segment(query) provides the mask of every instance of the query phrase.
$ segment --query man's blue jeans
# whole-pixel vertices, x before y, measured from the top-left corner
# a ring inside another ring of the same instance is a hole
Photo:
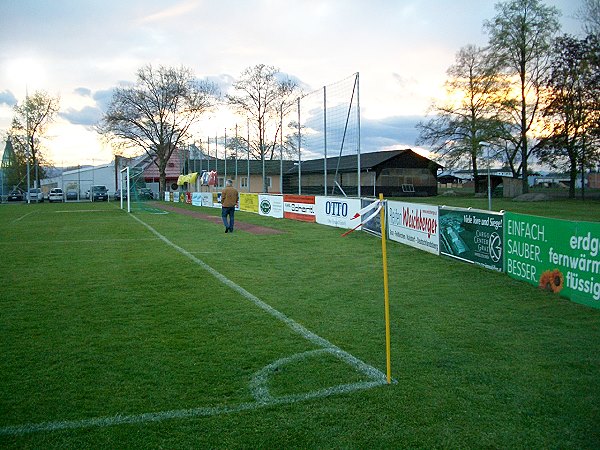
[[[222,218],[225,228],[232,232],[234,227],[234,217],[235,207],[222,207]],[[228,218],[229,216],[229,220],[228,222]]]

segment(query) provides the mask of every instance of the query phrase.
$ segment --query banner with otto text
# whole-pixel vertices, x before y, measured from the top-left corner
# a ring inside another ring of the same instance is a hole
[[[325,225],[341,228],[350,229],[360,224],[360,216],[354,219],[353,218],[361,209],[361,202],[359,198],[354,199],[318,196],[315,199],[315,210],[316,222]]]

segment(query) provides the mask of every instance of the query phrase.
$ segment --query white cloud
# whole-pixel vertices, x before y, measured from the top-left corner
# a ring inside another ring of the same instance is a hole
[[[213,79],[225,89],[247,67],[260,63],[273,65],[305,84],[307,90],[320,88],[357,72],[361,75],[361,108],[367,125],[372,120],[403,115],[423,115],[433,97],[439,94],[447,70],[459,48],[470,43],[482,45],[487,39],[482,30],[483,20],[493,18],[495,0],[458,0],[451,2],[440,0],[371,0],[304,0],[300,2],[283,2],[276,0],[140,0],[68,1],[19,0],[0,2],[0,17],[4,18],[0,32],[0,86],[17,100],[24,97],[26,84],[30,90],[43,89],[62,98],[62,116],[76,123],[90,123],[99,111],[105,111],[113,88],[122,82],[134,82],[136,69],[147,63],[191,67],[200,79]],[[61,129],[60,145],[52,143],[56,153],[71,139],[85,139],[85,145],[71,145],[81,151],[72,154],[82,158],[104,153],[83,137],[83,125],[70,134],[66,120]],[[546,2],[561,7],[571,33],[577,24],[570,18],[578,5],[566,0],[554,0]],[[0,114],[0,129],[6,129],[10,121]],[[28,60],[32,68],[23,70]],[[387,134],[379,139],[394,139]]]

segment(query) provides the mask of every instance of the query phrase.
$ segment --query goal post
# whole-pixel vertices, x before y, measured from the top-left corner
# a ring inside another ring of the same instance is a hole
[[[123,198],[124,192],[126,193],[127,211],[129,214],[131,212],[130,193],[130,170],[129,166],[128,166],[120,170],[120,187],[119,185],[120,193],[120,208],[123,209],[124,205],[124,200]],[[123,175],[125,172],[125,180],[123,180]],[[125,191],[124,188],[124,183],[125,185]]]

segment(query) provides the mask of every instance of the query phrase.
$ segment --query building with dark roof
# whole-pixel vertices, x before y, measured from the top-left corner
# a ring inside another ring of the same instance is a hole
[[[376,196],[380,193],[387,197],[416,196],[430,196],[437,195],[437,171],[443,166],[409,149],[365,153],[360,155],[360,196]],[[311,195],[339,195],[358,196],[359,162],[358,155],[348,155],[340,157],[303,161],[299,169],[296,165],[284,175],[283,184],[284,193],[298,193],[301,185],[301,193]],[[327,178],[323,177],[326,169]]]
[[[442,166],[410,149],[365,153],[360,155],[360,195],[365,196],[375,196],[381,193],[388,197],[415,196],[430,196],[437,195],[437,172]],[[310,195],[337,195],[358,196],[358,155],[348,155],[346,156],[303,161],[299,166],[296,160],[265,160],[264,165],[264,174],[269,193],[303,194]],[[174,152],[167,165],[166,174],[167,190],[175,191],[183,188],[177,185],[179,175],[195,172],[217,171],[218,187],[223,187],[226,179],[231,179],[235,187],[241,192],[263,193],[263,164],[260,160],[236,159],[216,159],[203,153],[187,154],[185,150],[178,149]],[[158,168],[147,157],[142,164],[144,180],[151,187],[158,182]],[[201,186],[199,181],[196,187],[183,187],[192,191],[210,190],[209,186]],[[327,172],[327,180],[325,184],[325,165]]]

